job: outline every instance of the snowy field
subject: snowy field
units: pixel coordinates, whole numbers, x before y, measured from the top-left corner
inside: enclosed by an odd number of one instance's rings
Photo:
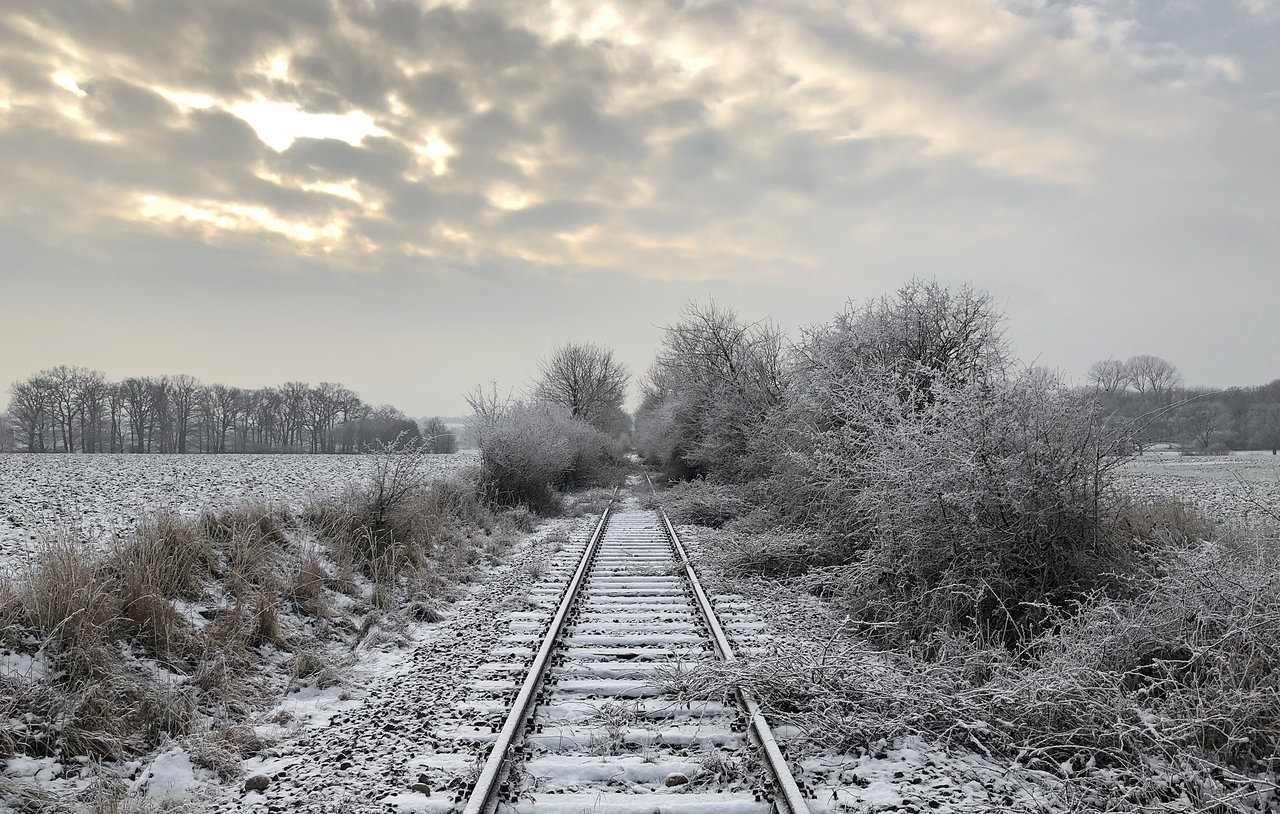
[[[1210,519],[1230,525],[1252,525],[1264,517],[1261,507],[1267,507],[1273,512],[1280,510],[1280,457],[1266,454],[1190,457],[1164,456],[1141,456],[1124,467],[1121,480],[1138,496],[1175,498],[1199,508]]]
[[[140,517],[164,510],[193,516],[206,506],[227,506],[248,498],[296,508],[313,496],[335,493],[368,477],[375,460],[369,455],[50,455],[0,454],[0,569],[23,557],[41,536],[70,528],[96,539],[133,528]],[[428,456],[428,464],[441,475],[477,462],[474,453]]]

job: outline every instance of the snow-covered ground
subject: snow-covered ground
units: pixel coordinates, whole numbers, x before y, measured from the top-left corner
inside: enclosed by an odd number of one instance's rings
[[[590,533],[594,517],[547,520],[514,549],[507,563],[491,568],[463,599],[444,609],[443,621],[412,623],[396,632],[369,629],[348,654],[334,654],[342,679],[338,684],[292,682],[275,706],[253,714],[247,723],[265,747],[240,763],[241,777],[226,782],[192,758],[192,738],[170,741],[152,755],[120,764],[88,767],[66,766],[51,758],[0,758],[0,814],[7,811],[3,793],[5,778],[37,785],[60,801],[82,794],[105,776],[139,796],[181,805],[182,814],[294,811],[357,814],[452,811],[463,782],[475,772],[476,744],[458,745],[446,735],[463,727],[485,724],[492,711],[467,703],[473,681],[508,631],[512,613],[529,606],[524,597],[553,558],[575,558]],[[501,690],[517,687],[522,676],[510,675]]]
[[[272,745],[243,764],[245,778],[226,785],[193,765],[176,743],[124,773],[135,789],[155,795],[195,796],[194,811],[443,811],[452,808],[459,783],[477,769],[474,753],[449,747],[441,737],[449,728],[483,719],[488,712],[465,702],[468,680],[490,660],[516,611],[527,609],[535,574],[552,558],[570,554],[577,543],[592,525],[591,517],[547,523],[517,548],[511,562],[495,570],[449,611],[445,622],[419,625],[409,632],[410,646],[377,646],[378,636],[366,637],[344,686],[325,689],[309,686],[283,696],[277,707],[255,717],[256,732]],[[354,457],[265,456],[10,456],[0,456],[0,545],[21,552],[40,528],[70,524],[94,533],[131,526],[140,514],[160,508],[195,514],[203,505],[252,498],[295,505],[314,494],[334,491],[367,474],[368,460]],[[880,744],[859,755],[816,754],[802,759],[803,773],[818,795],[815,811],[1064,811],[1052,777],[910,739]],[[1241,519],[1258,498],[1280,506],[1280,466],[1269,457],[1142,458],[1127,466],[1122,478],[1139,493],[1186,499],[1221,520]],[[712,586],[722,604],[731,599],[770,624],[775,637],[821,637],[841,624],[814,597],[779,594],[775,587]],[[32,761],[5,766],[7,775],[37,780],[52,767]],[[475,461],[465,454],[438,458],[442,472]],[[684,530],[694,550],[714,541],[692,528]]]
[[[1140,456],[1124,466],[1121,472],[1121,483],[1139,497],[1173,498],[1195,506],[1211,520],[1228,525],[1252,525],[1267,518],[1265,509],[1280,513],[1280,456],[1263,455],[1244,455],[1189,457],[1167,456]]]
[[[335,493],[368,477],[375,463],[371,455],[60,455],[0,454],[0,570],[21,560],[42,535],[71,528],[95,540],[132,529],[141,517],[165,510],[193,516],[207,506],[227,506],[249,499],[297,508],[313,496]],[[442,475],[477,462],[473,452],[428,457],[429,466]]]

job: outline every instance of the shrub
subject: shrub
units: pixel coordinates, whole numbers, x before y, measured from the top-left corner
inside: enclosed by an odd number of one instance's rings
[[[434,532],[439,525],[442,505],[460,497],[455,487],[440,485],[440,496],[432,497],[436,490],[426,452],[420,445],[390,444],[374,449],[372,473],[369,483],[348,488],[342,495],[314,501],[303,516],[331,547],[338,563],[349,562],[359,573],[376,582],[394,582],[404,569],[421,567],[430,548]]]
[[[699,480],[676,483],[661,493],[661,503],[673,523],[720,528],[730,521],[743,517],[751,511],[752,505],[745,496],[742,488],[731,485],[713,483],[701,478]]]
[[[795,431],[801,442],[791,447],[789,486],[809,525],[845,543],[849,562],[838,575],[858,617],[891,624],[904,639],[926,637],[934,630],[977,629],[1011,644],[1033,633],[1045,622],[1042,604],[1062,606],[1094,590],[1114,586],[1113,574],[1134,572],[1138,562],[1132,541],[1111,527],[1114,499],[1109,477],[1117,464],[1118,429],[1109,424],[1089,397],[1035,371],[1007,382],[950,386],[933,379],[928,402],[903,396],[898,378],[873,375],[839,381],[844,396],[826,426]]]
[[[566,489],[600,485],[618,480],[620,470],[620,452],[610,438],[583,421],[570,417],[563,409],[539,403],[510,402],[485,412],[477,408],[477,426],[475,431],[481,450],[481,489],[493,505],[501,507],[523,506],[540,515],[556,511],[560,508],[559,492]]]
[[[834,565],[842,559],[840,549],[821,536],[802,530],[778,528],[762,533],[744,533],[734,530],[723,543],[715,556],[726,575],[735,578],[758,576],[770,579],[783,579],[809,575],[804,583],[813,594],[827,595],[844,592],[845,586],[839,583],[834,589],[809,572],[828,573],[820,570]]]
[[[1269,810],[1280,753],[1280,542],[1256,540],[1224,547],[1214,544],[1176,558],[1166,575],[1132,598],[1090,597],[1079,607],[1051,612],[1057,624],[1013,651],[981,641],[976,635],[954,636],[942,633],[888,652],[845,630],[776,642],[771,651],[735,665],[709,665],[666,684],[690,697],[712,698],[739,684],[753,688],[773,720],[793,723],[815,747],[852,753],[876,743],[912,735],[1010,761],[1057,776],[1082,810],[1133,811],[1169,810],[1240,812]]]

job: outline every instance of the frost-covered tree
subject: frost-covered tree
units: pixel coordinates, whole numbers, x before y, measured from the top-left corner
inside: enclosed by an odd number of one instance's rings
[[[579,418],[575,418],[562,406],[539,400],[525,401],[500,395],[496,385],[488,392],[479,387],[466,397],[472,412],[469,428],[480,450],[482,488],[491,502],[500,506],[524,506],[535,512],[546,512],[558,506],[558,491],[573,487],[604,484],[616,478],[619,455],[618,447],[606,434]]]
[[[964,285],[953,290],[933,281],[913,280],[894,293],[859,306],[851,303],[829,323],[807,331],[800,352],[799,379],[804,397],[822,399],[824,388],[851,377],[870,376],[891,379],[900,402],[906,409],[920,409],[932,403],[937,386],[955,387],[1001,379],[1009,364],[1007,345],[1003,337],[1002,317],[989,293]]]
[[[535,387],[535,395],[539,400],[562,407],[574,418],[582,420],[605,433],[616,434],[626,430],[626,417],[623,408],[629,376],[627,368],[615,358],[612,350],[594,343],[568,343],[558,347],[540,363],[540,377]]]
[[[423,420],[421,425],[422,441],[427,451],[434,454],[449,454],[457,451],[457,441],[456,434],[450,430],[440,417],[432,417]]]
[[[707,475],[730,481],[748,480],[768,474],[776,451],[765,434],[771,417],[780,404],[785,382],[782,333],[771,322],[745,322],[733,310],[712,303],[687,305],[679,321],[666,327],[658,357],[642,384],[643,398],[636,419],[636,446],[645,456],[662,463],[671,476]]]

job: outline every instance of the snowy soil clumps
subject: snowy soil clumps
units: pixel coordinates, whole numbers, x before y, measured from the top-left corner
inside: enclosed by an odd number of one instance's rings
[[[296,509],[312,498],[334,494],[371,476],[375,457],[367,455],[134,455],[116,454],[70,455],[0,454],[0,569],[26,557],[40,536],[66,529],[98,540],[133,529],[141,517],[165,510],[192,517],[209,507],[228,507],[251,499]],[[477,463],[474,453],[426,456],[424,463],[438,477]]]
[[[1238,455],[1192,457],[1140,456],[1119,471],[1122,483],[1136,497],[1177,500],[1194,507],[1215,523],[1246,528],[1274,523],[1280,513],[1280,458],[1269,455]]]

